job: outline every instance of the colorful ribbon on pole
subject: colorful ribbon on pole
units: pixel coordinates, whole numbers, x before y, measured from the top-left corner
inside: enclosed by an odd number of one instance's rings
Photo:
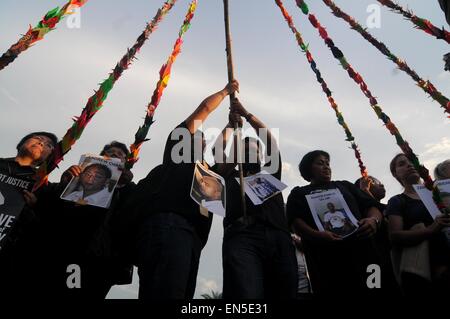
[[[30,26],[26,34],[16,43],[9,48],[0,58],[0,70],[4,69],[8,65],[16,59],[20,53],[26,50],[36,42],[43,39],[46,34],[53,30],[58,23],[66,16],[73,13],[73,9],[84,5],[88,0],[71,0],[61,8],[57,7],[47,13],[37,25],[33,28]]]
[[[63,159],[64,156],[71,148],[80,137],[86,126],[96,113],[102,107],[103,103],[116,82],[121,76],[124,70],[128,68],[143,45],[150,35],[156,28],[163,18],[173,7],[177,0],[167,0],[159,10],[151,22],[147,24],[145,29],[138,38],[134,44],[121,59],[107,79],[101,83],[99,89],[89,99],[80,116],[75,118],[72,127],[66,133],[62,139],[58,144],[49,158],[39,167],[36,178],[37,182],[33,190],[35,190],[47,182],[48,176],[57,166]]]
[[[331,0],[322,0],[332,11],[335,16],[344,20],[356,31],[390,60],[397,64],[398,68],[409,75],[417,84],[421,89],[427,93],[437,102],[442,106],[450,119],[450,100],[435,88],[435,86],[429,81],[424,80],[412,69],[409,66],[406,62],[395,55],[388,49],[386,45],[375,38],[352,17],[343,11]]]
[[[304,52],[312,70],[315,73],[317,80],[321,85],[323,91],[326,95],[331,107],[334,111],[339,124],[344,129],[346,136],[346,140],[350,142],[359,166],[361,175],[365,178],[369,176],[366,168],[362,160],[360,151],[350,130],[348,126],[345,121],[343,116],[339,109],[339,108],[332,95],[332,93],[328,86],[326,82],[323,78],[311,53],[309,50],[308,46],[304,41],[300,33],[295,26],[291,17],[286,9],[283,4],[281,0],[274,0],[280,9],[291,30],[295,35],[298,44],[303,52]]]
[[[127,159],[126,167],[129,169],[138,161],[138,156],[143,143],[148,140],[147,137],[148,132],[152,124],[154,123],[153,118],[155,111],[159,105],[163,93],[169,82],[171,73],[172,66],[180,52],[183,42],[182,38],[189,29],[191,24],[191,21],[194,16],[195,11],[197,7],[197,0],[193,0],[190,5],[183,24],[180,29],[178,37],[173,48],[173,50],[166,63],[162,67],[159,72],[160,78],[153,93],[150,104],[148,104],[143,126],[139,127],[139,128],[135,135],[135,141],[130,147],[130,154]]]
[[[428,20],[418,17],[411,11],[406,10],[399,5],[390,0],[376,0],[383,5],[389,8],[393,11],[404,16],[404,17],[412,22],[417,28],[422,30],[428,34],[445,41],[450,44],[450,32],[446,31],[444,28],[440,29],[434,25]]]
[[[368,99],[372,108],[375,112],[380,120],[382,120],[389,132],[396,138],[396,142],[406,156],[414,166],[423,180],[426,187],[433,192],[433,198],[441,211],[445,211],[445,205],[443,204],[439,189],[435,186],[427,168],[421,164],[418,158],[409,145],[407,141],[405,141],[397,128],[388,116],[383,111],[375,97],[372,94],[361,75],[354,70],[352,66],[348,63],[342,51],[337,47],[329,36],[326,30],[320,23],[314,15],[309,13],[308,5],[302,0],[296,0],[297,4],[304,14],[307,15],[310,22],[318,31],[320,36],[331,51],[333,55],[340,63],[342,67],[346,70],[348,74],[358,85],[361,90]]]

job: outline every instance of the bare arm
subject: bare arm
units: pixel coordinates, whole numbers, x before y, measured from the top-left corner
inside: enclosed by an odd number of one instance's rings
[[[232,102],[231,110],[239,114],[246,119],[248,123],[252,126],[261,138],[260,134],[266,134],[267,138],[266,145],[266,151],[269,157],[273,154],[278,154],[279,152],[278,146],[276,141],[271,132],[263,122],[258,118],[254,115],[247,111],[239,101],[237,98]]]
[[[205,120],[209,115],[212,112],[218,107],[225,97],[239,90],[239,83],[235,80],[228,84],[225,88],[211,95],[204,100],[202,102],[197,108],[186,120],[186,125],[189,130],[191,134],[194,134],[198,128]]]
[[[388,217],[389,228],[389,232],[390,238],[393,244],[399,246],[413,246],[417,245],[423,241],[428,239],[434,235],[434,234],[439,232],[442,228],[450,226],[450,218],[442,216],[443,215],[437,217],[433,224],[427,227],[419,229],[409,230],[404,230],[403,216],[392,215]]]
[[[217,139],[214,146],[213,150],[216,164],[216,170],[220,175],[225,176],[229,174],[235,167],[237,163],[237,148],[236,135],[232,133],[234,133],[234,123],[237,122],[240,128],[242,125],[242,120],[239,114],[235,113],[230,113],[229,118],[229,123],[223,128],[221,135]],[[232,148],[231,152],[230,157],[226,157],[225,150],[231,136],[233,139]]]

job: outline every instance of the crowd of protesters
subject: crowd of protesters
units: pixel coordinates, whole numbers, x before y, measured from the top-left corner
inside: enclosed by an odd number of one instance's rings
[[[387,191],[379,180],[371,176],[353,182],[332,180],[331,156],[324,150],[314,150],[301,157],[298,170],[308,185],[294,187],[285,201],[281,191],[257,205],[247,196],[243,207],[239,181],[238,156],[240,146],[243,154],[242,172],[245,179],[267,170],[274,179],[281,180],[282,164],[280,150],[268,127],[255,115],[246,110],[236,97],[232,100],[228,122],[214,148],[215,158],[227,159],[209,166],[204,162],[205,139],[199,127],[227,96],[239,90],[238,81],[232,81],[223,89],[206,98],[191,115],[174,128],[168,137],[160,164],[151,170],[145,178],[134,184],[132,172],[124,168],[107,208],[63,199],[61,195],[70,181],[78,176],[81,186],[79,191],[85,199],[101,189],[94,190],[94,180],[104,187],[112,172],[92,165],[89,172],[76,164],[66,170],[58,183],[48,183],[34,192],[25,189],[21,195],[24,206],[14,225],[2,242],[0,253],[0,292],[7,297],[32,297],[100,300],[105,298],[112,286],[131,283],[134,266],[139,270],[139,298],[143,300],[168,299],[191,299],[194,295],[201,252],[207,242],[213,215],[190,197],[195,165],[200,162],[225,180],[226,208],[222,249],[224,299],[293,299],[332,295],[405,296],[440,293],[450,288],[450,246],[448,233],[450,218],[447,213],[432,217],[413,186],[421,183],[419,174],[405,154],[396,155],[390,164],[390,171],[405,190],[389,199],[387,205],[382,203]],[[58,142],[54,134],[47,132],[34,132],[23,137],[18,144],[16,157],[0,159],[0,173],[33,182],[38,168],[52,153]],[[312,195],[330,191],[341,194],[347,210],[328,202],[324,228],[319,227],[308,199]],[[114,141],[101,148],[100,156],[126,161],[129,151],[125,144]],[[242,124],[244,118],[258,135],[264,131],[265,137],[246,137],[238,141],[233,128]],[[438,164],[434,172],[436,180],[450,179],[450,160]],[[370,285],[368,269],[376,264],[380,282]],[[81,273],[81,281],[77,284],[71,284],[74,269]],[[344,218],[350,213],[356,221],[352,224]],[[226,144],[235,152],[226,153]],[[190,147],[179,147],[180,142]]]

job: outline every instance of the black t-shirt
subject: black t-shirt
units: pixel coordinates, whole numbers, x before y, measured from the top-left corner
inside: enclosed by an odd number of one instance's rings
[[[311,227],[317,230],[317,227],[315,223],[305,196],[317,191],[324,190],[338,189],[342,194],[350,210],[357,220],[364,218],[368,209],[371,207],[377,207],[381,212],[384,208],[383,205],[378,202],[353,184],[347,181],[331,181],[330,183],[323,185],[309,185],[301,187],[295,187],[291,192],[288,198],[287,205],[287,213],[289,224],[292,225],[294,218],[300,218],[306,222]]]
[[[14,158],[0,158],[0,171],[23,179],[28,179],[32,180],[33,177],[36,172],[37,171],[33,168],[29,166],[22,166],[14,160],[16,159]]]
[[[366,291],[367,266],[371,264],[380,264],[380,260],[373,241],[369,239],[361,239],[351,236],[341,241],[329,242],[314,240],[307,237],[303,238],[304,248],[306,259],[310,272],[312,285],[316,293],[344,293],[349,292],[353,293]],[[300,218],[313,229],[318,229],[313,218],[305,196],[316,191],[338,189],[342,194],[349,208],[357,220],[364,218],[370,207],[382,208],[378,202],[348,181],[333,181],[324,185],[314,186],[295,187],[291,192],[287,201],[287,213],[289,224],[291,226],[296,218]]]
[[[407,231],[416,224],[420,223],[424,223],[425,226],[429,226],[433,223],[433,219],[428,211],[422,201],[418,199],[414,199],[404,194],[399,194],[389,199],[387,207],[384,214],[388,217],[392,215],[399,216],[403,218],[404,227]]]
[[[0,296],[8,295],[9,298],[20,290],[20,296],[25,296],[29,295],[33,288],[39,286],[34,284],[41,274],[33,272],[41,257],[37,252],[38,245],[35,239],[39,232],[38,226],[39,222],[34,210],[25,204],[25,205],[7,237],[2,241],[2,249],[0,252]],[[22,166],[16,162],[14,158],[0,158],[0,173],[2,173],[32,182],[35,174],[35,169],[29,166]],[[35,194],[39,199],[37,191]]]
[[[41,197],[42,201],[36,210],[39,216],[42,224],[40,232],[44,245],[51,249],[44,249],[51,254],[55,254],[56,250],[65,263],[67,258],[76,259],[94,255],[104,257],[111,256],[111,240],[109,230],[108,234],[104,233],[104,227],[109,228],[109,223],[116,213],[116,207],[126,200],[133,191],[136,185],[132,182],[122,187],[115,189],[112,198],[109,208],[105,208],[87,205],[80,205],[73,202],[60,199],[63,188],[58,184],[50,184],[51,190],[47,190],[46,194]],[[126,210],[119,213],[126,213]]]
[[[204,246],[208,238],[212,222],[212,214],[208,213],[208,217],[204,216],[200,213],[199,206],[190,196],[195,164],[195,160],[191,157],[189,162],[176,163],[172,157],[172,151],[177,144],[181,142],[183,138],[172,140],[172,131],[168,136],[164,152],[160,185],[154,197],[154,202],[151,206],[154,213],[175,213],[184,217],[195,229]],[[184,121],[173,130],[181,128],[188,130]],[[191,133],[189,144],[194,137]],[[178,137],[175,133],[174,138]],[[183,142],[188,144],[188,141]]]
[[[269,224],[277,228],[285,231],[289,231],[285,214],[285,207],[282,193],[280,193],[263,202],[261,205],[254,205],[248,196],[245,196],[247,216],[251,216],[264,223]],[[239,178],[239,171],[233,170],[226,178],[226,195],[227,199],[226,204],[226,216],[224,219],[224,229],[243,216],[241,201],[240,185],[236,178]],[[281,180],[281,158],[279,155],[278,170],[271,175],[279,180]],[[266,166],[270,165],[269,162]]]
[[[32,236],[36,224],[38,220],[34,211],[34,210],[25,204],[25,205],[10,233],[3,244],[4,248],[7,249],[17,245],[17,241],[20,240],[20,244],[26,241],[29,242],[28,238]],[[34,183],[34,177],[36,170],[30,166],[22,166],[14,160],[16,158],[0,158],[0,173],[3,173],[12,176]],[[38,197],[42,190],[47,187],[44,186],[34,194]]]

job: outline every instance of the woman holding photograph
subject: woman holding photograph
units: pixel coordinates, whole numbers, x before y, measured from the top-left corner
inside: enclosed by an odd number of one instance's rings
[[[104,165],[97,162],[86,167],[79,176],[77,186],[74,190],[68,194],[63,195],[63,199],[70,201],[74,201],[82,205],[90,205],[102,207],[106,207],[109,203],[111,193],[107,187],[112,175],[111,169]]]
[[[450,226],[450,217],[442,215],[438,216],[434,220],[419,197],[412,185],[420,184],[420,176],[407,157],[403,154],[397,154],[391,162],[390,169],[392,174],[404,188],[403,193],[393,196],[389,201],[385,213],[388,217],[390,238],[393,246],[393,254],[394,270],[405,294],[411,296],[424,295],[434,292],[447,292],[450,287],[450,250],[445,244],[445,238],[442,229]],[[410,255],[419,256],[413,259],[409,258]]]
[[[367,267],[372,264],[379,264],[379,260],[371,237],[377,232],[379,223],[382,218],[378,202],[348,181],[331,181],[330,157],[328,153],[317,149],[305,155],[299,165],[301,176],[311,184],[301,187],[295,187],[291,192],[287,201],[287,215],[290,227],[304,240],[304,249],[310,275],[313,292],[322,295],[341,293],[356,294],[369,293]],[[339,190],[342,194],[351,212],[358,221],[359,227],[355,233],[345,238],[328,230],[320,231],[315,222],[312,213],[305,196],[311,194],[334,189]]]
[[[77,203],[60,199],[60,195],[72,178],[79,178],[82,189],[70,194],[81,196],[92,205],[92,197],[108,192],[107,182],[111,177],[111,170],[102,164],[92,164],[83,170],[79,165],[72,166],[62,174],[60,183],[52,184],[52,189],[46,196],[42,210],[42,226],[43,242],[41,246],[42,265],[43,269],[41,275],[46,281],[46,286],[43,290],[48,298],[69,299],[80,299],[103,300],[113,284],[124,284],[131,283],[132,268],[128,265],[121,254],[120,243],[116,238],[117,218],[127,213],[130,209],[124,208],[120,212],[118,209],[134,191],[136,185],[132,182],[133,174],[128,170],[124,169],[111,198],[110,194],[108,208],[89,205],[81,205]],[[125,144],[114,141],[104,146],[100,154],[106,159],[116,158],[124,162],[129,152]],[[72,272],[68,272],[68,266],[73,264],[79,265],[81,270],[81,289],[70,289],[65,281]]]

